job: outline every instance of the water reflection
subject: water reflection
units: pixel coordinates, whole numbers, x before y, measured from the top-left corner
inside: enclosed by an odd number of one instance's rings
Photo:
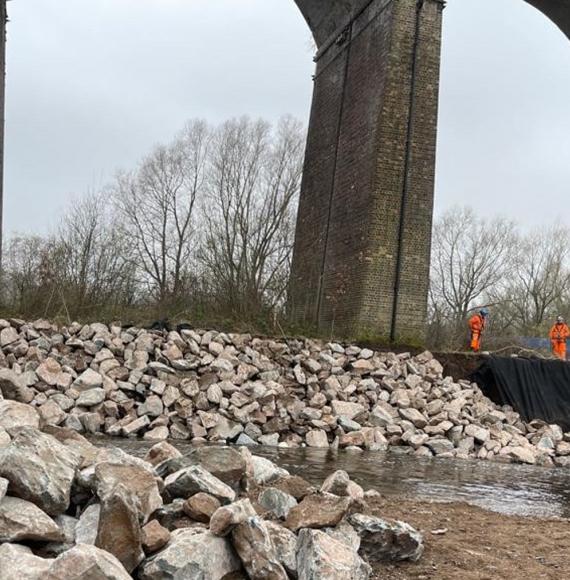
[[[299,475],[315,484],[319,484],[335,469],[345,469],[352,478],[366,489],[374,488],[386,496],[398,496],[413,499],[452,502],[461,501],[505,514],[526,515],[538,517],[570,517],[570,470],[506,464],[482,461],[472,461],[441,459],[428,459],[393,453],[335,451],[323,449],[283,449],[258,446],[251,449],[255,454],[266,457],[294,474]],[[117,446],[141,458],[153,444],[139,440],[95,438],[95,444]],[[183,453],[189,452],[193,446],[184,442],[171,442]]]

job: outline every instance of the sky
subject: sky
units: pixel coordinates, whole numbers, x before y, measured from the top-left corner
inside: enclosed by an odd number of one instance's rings
[[[312,45],[308,29],[292,0],[11,0],[9,26],[5,198],[4,232],[45,233],[56,226],[66,206],[83,193],[102,187],[121,169],[129,169],[156,144],[169,141],[189,118],[203,118],[215,123],[242,114],[274,120],[289,113],[307,122],[312,88]],[[453,205],[469,205],[484,215],[502,214],[530,228],[558,221],[570,224],[570,43],[552,23],[521,0],[449,0],[444,15],[444,27],[436,195],[438,213]]]

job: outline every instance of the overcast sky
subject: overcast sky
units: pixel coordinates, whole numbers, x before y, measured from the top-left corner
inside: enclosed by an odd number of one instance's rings
[[[56,221],[69,200],[85,191],[102,186],[120,168],[131,168],[154,144],[169,140],[189,118],[199,117],[215,122],[244,114],[274,119],[288,112],[307,120],[312,86],[312,51],[308,30],[292,0],[14,0],[9,3],[11,21],[9,27],[5,232],[46,232]],[[500,213],[532,226],[559,219],[570,224],[570,44],[556,27],[521,0],[449,0],[445,13],[436,201],[438,212],[454,204],[469,204],[488,215]]]

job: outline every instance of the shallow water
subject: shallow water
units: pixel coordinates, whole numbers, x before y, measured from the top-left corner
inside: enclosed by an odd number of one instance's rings
[[[469,461],[453,459],[427,459],[393,453],[336,451],[321,449],[286,449],[259,446],[251,448],[252,453],[268,458],[291,472],[319,485],[332,472],[337,469],[346,470],[352,478],[366,489],[375,489],[385,496],[402,496],[411,499],[444,502],[464,502],[501,513],[539,517],[570,517],[570,469],[557,469],[497,463],[479,460]],[[136,456],[143,457],[152,444],[141,440],[96,438],[92,440],[95,444],[119,447]],[[193,448],[190,443],[170,441],[183,453],[187,453]]]

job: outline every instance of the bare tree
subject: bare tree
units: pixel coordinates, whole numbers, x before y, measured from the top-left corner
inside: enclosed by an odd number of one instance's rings
[[[569,266],[570,248],[570,231],[565,226],[555,225],[551,227],[532,232],[520,239],[514,252],[512,273],[502,293],[498,293],[498,300],[502,300],[505,305],[503,314],[517,331],[524,334],[535,331],[543,331],[551,318],[554,318],[565,301],[570,285],[570,270]]]
[[[216,131],[212,146],[208,175],[208,194],[202,207],[205,226],[199,256],[208,283],[221,306],[234,314],[241,316],[260,311],[265,307],[273,308],[283,300],[290,263],[296,205],[302,170],[304,141],[302,125],[288,117],[281,120],[275,132],[264,120],[253,121],[247,118],[227,122]]]
[[[193,241],[196,226],[194,212],[197,198],[203,187],[205,166],[210,136],[210,130],[204,122],[196,121],[187,125],[184,131],[171,145],[158,147],[142,163],[137,171],[119,176],[114,197],[115,206],[133,249],[133,260],[140,272],[142,282],[147,286],[150,296],[162,303],[183,291],[193,251]]]
[[[516,246],[516,235],[513,223],[501,218],[486,221],[476,216],[471,208],[453,208],[435,222],[433,239],[432,270],[430,296],[430,308],[433,320],[445,321],[457,331],[472,308],[488,300],[491,291],[497,292],[500,285],[505,284],[513,266],[513,250]]]

